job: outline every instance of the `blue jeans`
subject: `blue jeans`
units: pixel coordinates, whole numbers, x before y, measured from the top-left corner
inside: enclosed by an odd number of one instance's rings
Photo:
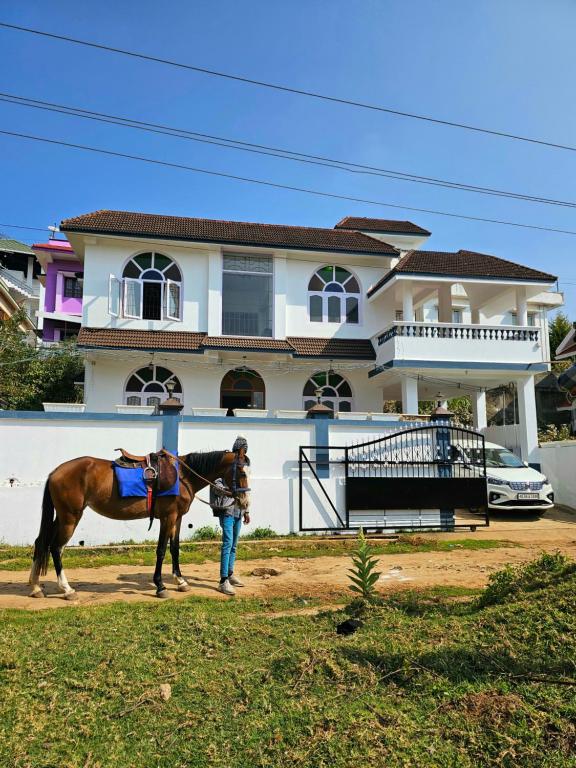
[[[220,578],[227,578],[233,571],[236,557],[237,543],[241,528],[242,522],[242,518],[236,518],[229,515],[220,515],[219,518],[222,531],[222,540],[220,566]]]

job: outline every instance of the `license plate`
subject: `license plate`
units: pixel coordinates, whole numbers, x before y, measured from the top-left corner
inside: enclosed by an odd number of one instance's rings
[[[539,494],[537,493],[520,493],[516,496],[518,500],[534,500],[539,499]]]

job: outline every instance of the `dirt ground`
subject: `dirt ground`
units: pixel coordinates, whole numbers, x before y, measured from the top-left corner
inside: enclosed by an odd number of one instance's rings
[[[539,519],[516,516],[500,517],[491,521],[490,527],[471,533],[466,530],[451,534],[434,534],[444,540],[467,538],[498,539],[512,542],[520,546],[478,551],[459,549],[449,552],[422,552],[381,556],[379,588],[383,591],[402,588],[422,588],[441,585],[447,586],[484,587],[491,572],[508,563],[518,563],[533,558],[543,551],[559,550],[576,558],[576,514],[555,508]],[[32,610],[92,605],[114,602],[154,601],[158,603],[151,580],[152,569],[144,569],[140,566],[115,566],[99,568],[74,568],[66,571],[69,582],[77,591],[77,600],[65,601],[57,590],[53,570],[43,579],[46,599],[28,598],[27,572],[0,571],[0,608],[16,608]],[[347,594],[347,570],[350,566],[349,556],[336,557],[290,558],[279,557],[239,562],[236,570],[245,583],[245,587],[237,590],[237,596],[267,598],[282,596],[305,596],[329,599]],[[217,591],[218,565],[215,561],[199,565],[184,565],[182,571],[192,587],[190,592],[180,593],[166,581],[172,599],[193,599],[198,596],[229,600]],[[257,567],[274,568],[280,575],[267,577],[249,575]]]

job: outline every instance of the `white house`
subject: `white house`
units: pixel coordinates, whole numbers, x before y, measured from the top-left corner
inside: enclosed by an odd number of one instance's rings
[[[86,353],[85,393],[87,412],[112,412],[119,406],[155,406],[172,389],[184,404],[184,414],[300,415],[316,401],[316,391],[337,414],[381,413],[385,400],[401,400],[405,414],[418,414],[418,401],[471,395],[478,429],[486,426],[485,390],[513,381],[517,384],[520,413],[520,443],[526,461],[537,446],[534,375],[548,370],[549,355],[546,311],[563,303],[553,275],[492,256],[461,250],[455,253],[421,250],[431,233],[410,222],[347,217],[332,229],[222,221],[103,210],[64,220],[61,225],[84,268],[83,312],[79,343]]]

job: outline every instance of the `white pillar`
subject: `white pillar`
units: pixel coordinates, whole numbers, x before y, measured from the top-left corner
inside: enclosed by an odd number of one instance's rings
[[[519,326],[528,326],[527,300],[525,287],[518,287],[516,290],[516,298],[517,320]]]
[[[527,377],[518,379],[516,383],[518,395],[519,414],[518,414],[521,455],[522,459],[527,462],[534,461],[535,457],[535,453],[538,446],[538,436],[534,378],[532,375]]]
[[[402,298],[403,316],[403,320],[407,322],[414,322],[413,290],[413,286],[411,282],[401,282],[402,288]]]
[[[451,284],[447,283],[442,283],[438,288],[438,316],[439,322],[448,323],[452,323],[452,307]]]
[[[479,308],[471,305],[470,307],[471,315],[471,320],[472,324],[479,325],[481,321],[480,320],[480,312]]]
[[[208,335],[213,336],[220,336],[222,333],[222,258],[220,251],[212,251],[209,253],[208,274],[208,298],[206,324]]]
[[[286,324],[287,319],[286,314],[286,284],[287,264],[285,256],[276,256],[274,260],[274,301],[273,310],[274,314],[273,323],[273,333],[275,339],[284,339],[288,334]]]
[[[419,413],[418,404],[418,384],[417,379],[402,377],[402,410],[404,414],[416,415]]]
[[[486,403],[486,395],[485,391],[478,391],[471,394],[474,428],[478,431],[483,431],[487,426]]]

